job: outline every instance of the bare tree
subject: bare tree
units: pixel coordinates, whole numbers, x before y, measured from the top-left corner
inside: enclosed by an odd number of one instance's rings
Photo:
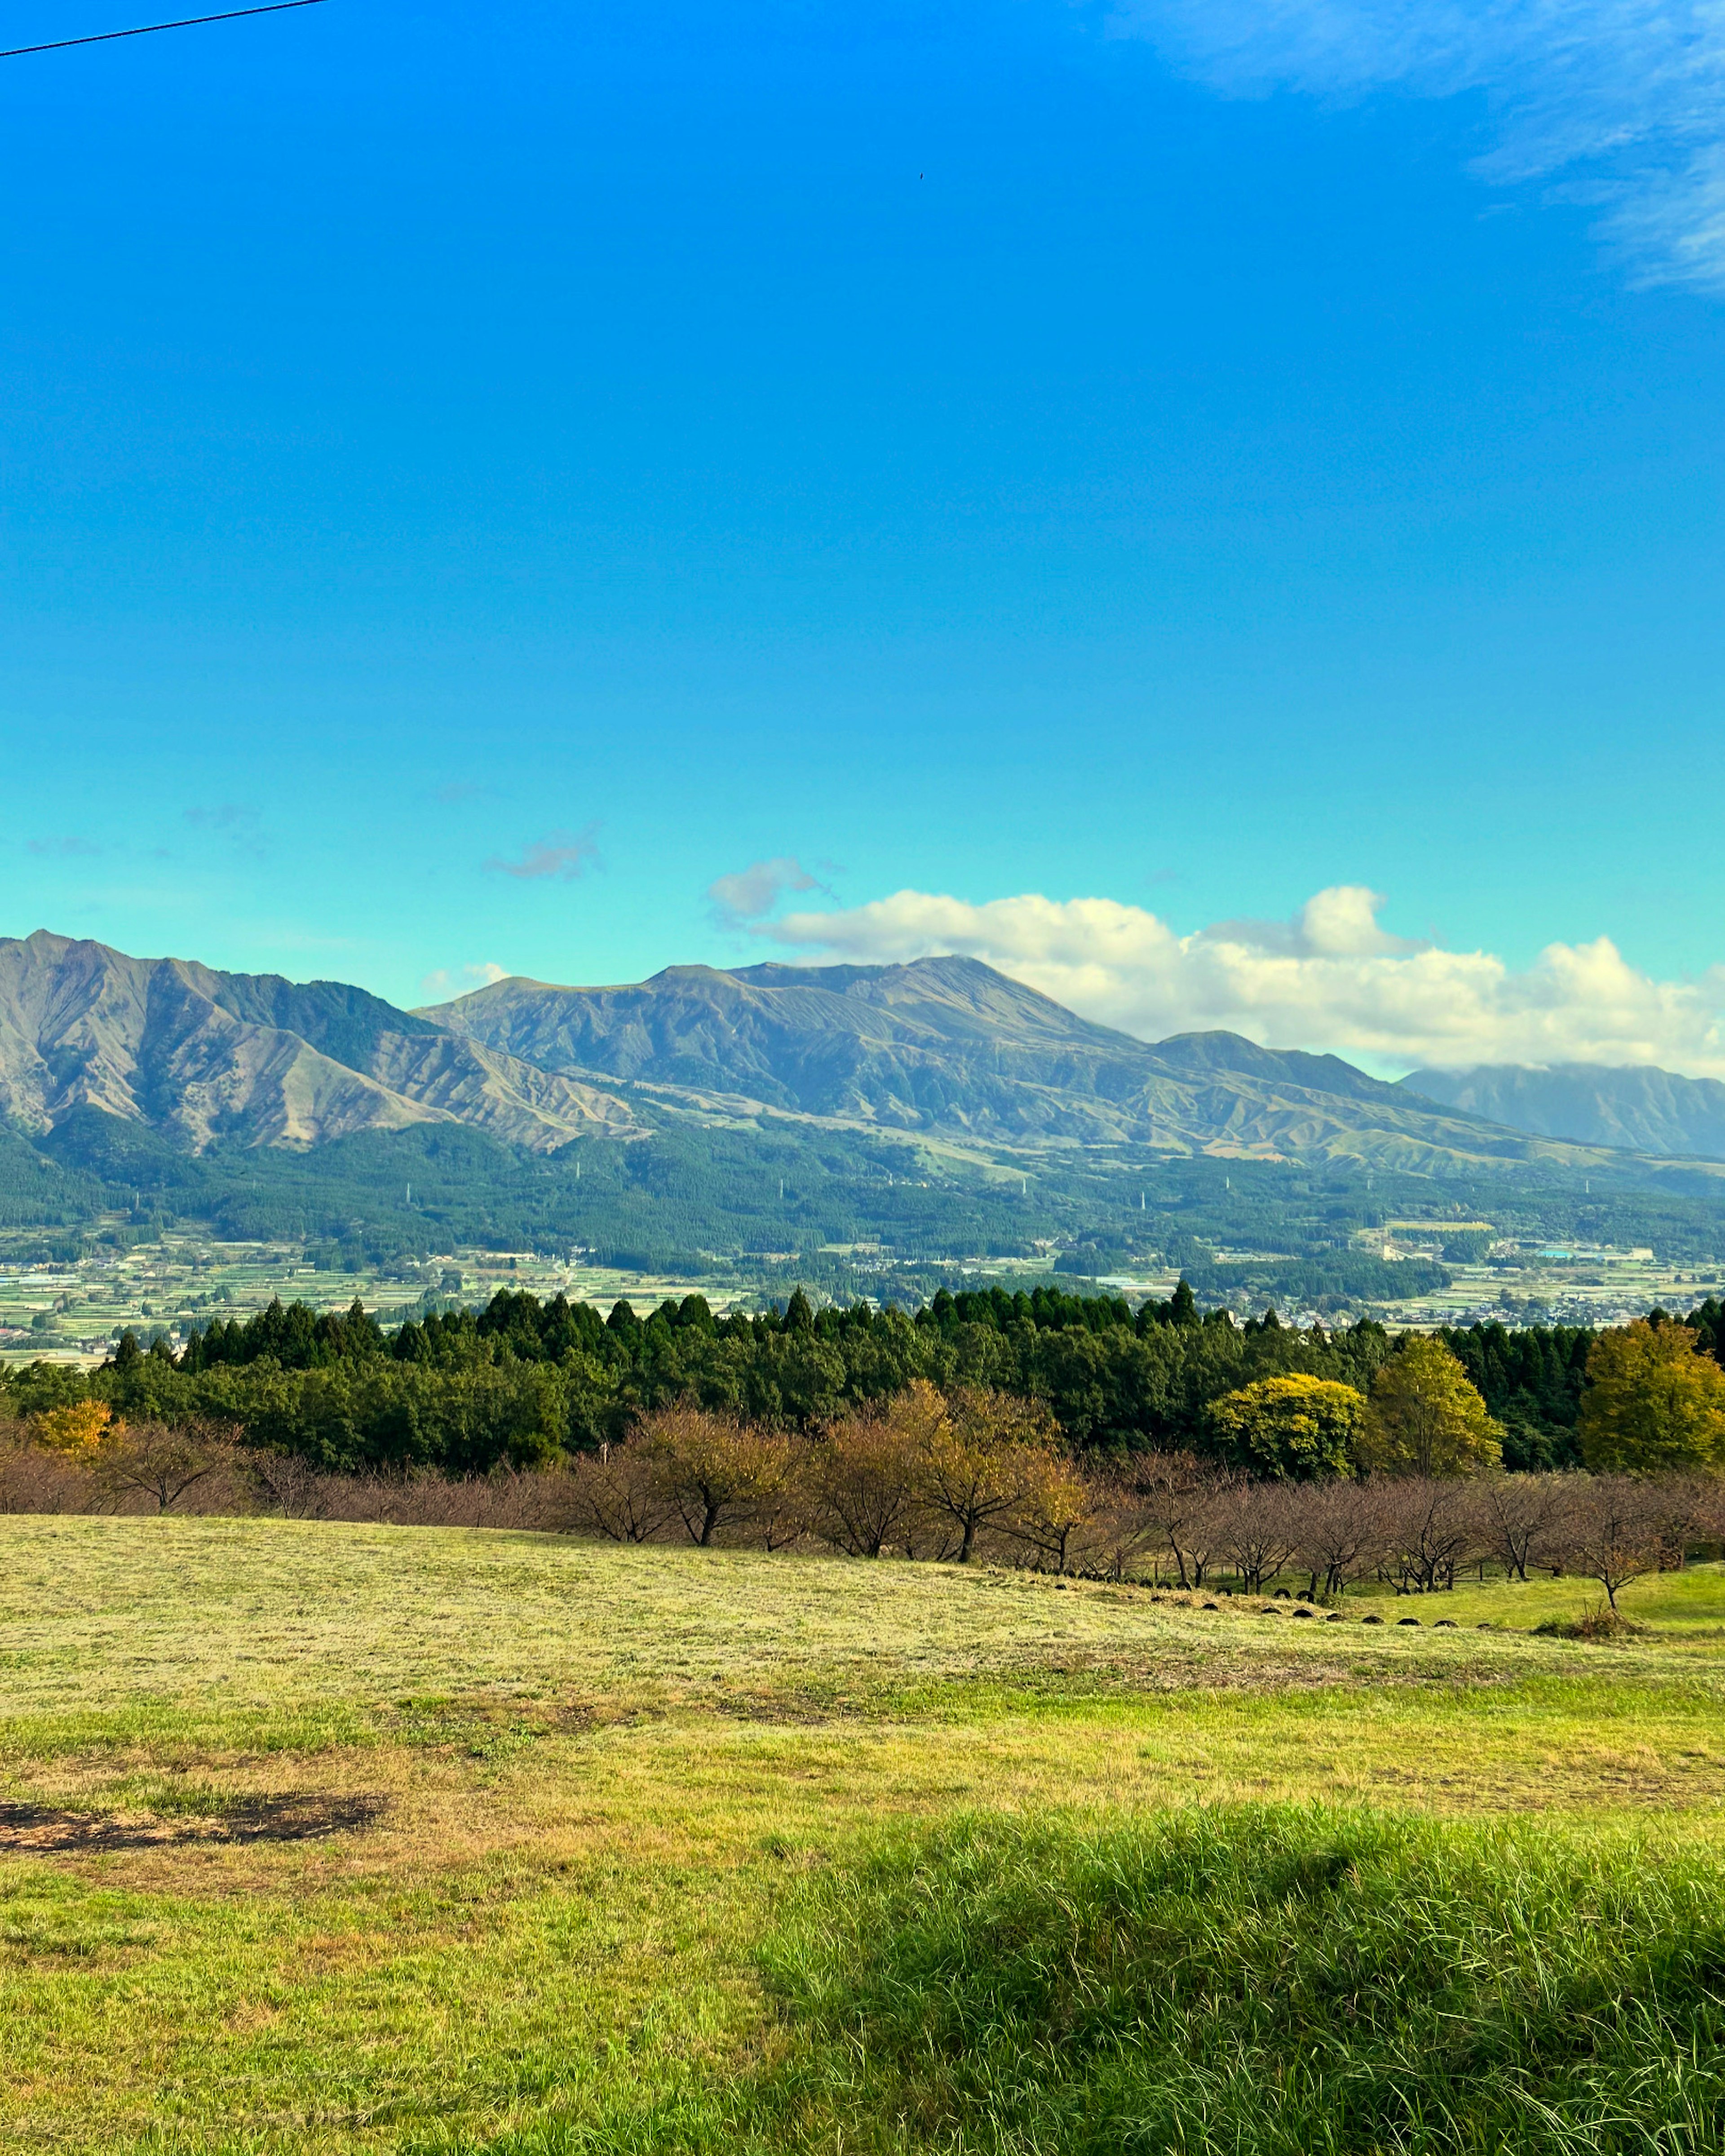
[[[1400,1593],[1423,1593],[1453,1589],[1457,1571],[1482,1546],[1482,1529],[1468,1486],[1459,1478],[1404,1476],[1378,1485],[1384,1509],[1385,1556]]]
[[[1624,1475],[1599,1475],[1580,1479],[1566,1511],[1563,1537],[1563,1553],[1568,1569],[1599,1583],[1615,1613],[1620,1590],[1632,1580],[1668,1564],[1673,1548],[1681,1554],[1683,1539],[1692,1517],[1692,1499],[1681,1481],[1656,1481]]]
[[[1529,1565],[1560,1540],[1566,1510],[1574,1490],[1574,1477],[1548,1474],[1492,1474],[1479,1477],[1472,1486],[1481,1541],[1488,1553],[1502,1564],[1507,1577],[1527,1582]]]
[[[1381,1489],[1351,1478],[1293,1486],[1296,1558],[1307,1573],[1311,1595],[1333,1599],[1378,1563],[1384,1548],[1384,1508]]]
[[[575,1523],[612,1541],[639,1544],[656,1539],[678,1515],[675,1498],[667,1489],[647,1446],[639,1436],[577,1457],[570,1471],[572,1517]]]
[[[215,1476],[233,1475],[237,1455],[233,1431],[225,1426],[198,1421],[173,1426],[154,1423],[114,1424],[106,1430],[90,1455],[90,1471],[98,1487],[117,1502],[134,1495],[152,1502],[159,1513],[172,1510],[194,1489]]]
[[[1260,1591],[1285,1568],[1299,1545],[1298,1486],[1276,1482],[1240,1485],[1230,1493],[1223,1513],[1218,1547],[1249,1593]]]
[[[331,1475],[299,1455],[270,1450],[248,1450],[241,1456],[239,1471],[262,1507],[285,1519],[329,1519],[341,1486],[355,1478]]]
[[[1202,1584],[1202,1568],[1222,1523],[1215,1502],[1219,1491],[1231,1486],[1230,1480],[1189,1452],[1170,1454],[1149,1452],[1134,1455],[1122,1472],[1123,1488],[1129,1489],[1152,1541],[1169,1554],[1182,1588]],[[1194,1558],[1199,1568],[1197,1579],[1190,1575]]]
[[[1091,1525],[1087,1540],[1093,1556],[1108,1578],[1123,1580],[1145,1551],[1162,1548],[1164,1539],[1163,1526],[1154,1508],[1148,1506],[1134,1469],[1129,1466],[1093,1469],[1088,1477],[1091,1495]]]
[[[76,1459],[40,1445],[14,1424],[0,1430],[0,1514],[50,1514],[85,1512],[96,1508],[100,1493],[87,1469]]]

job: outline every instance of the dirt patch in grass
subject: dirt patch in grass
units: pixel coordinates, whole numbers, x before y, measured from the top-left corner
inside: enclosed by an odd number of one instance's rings
[[[247,1796],[232,1799],[216,1813],[198,1818],[66,1810],[29,1802],[0,1804],[0,1849],[36,1854],[134,1851],[189,1843],[236,1845],[311,1841],[367,1829],[382,1819],[390,1800],[377,1794],[332,1795],[324,1792],[290,1792],[272,1796]]]

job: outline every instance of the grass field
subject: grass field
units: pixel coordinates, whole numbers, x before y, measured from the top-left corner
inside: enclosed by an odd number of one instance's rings
[[[559,1538],[252,1520],[0,1518],[0,2145],[23,2149],[529,2151],[745,2147],[1003,2148],[1020,2144],[973,2123],[951,2088],[893,2112],[873,2084],[811,2074],[809,2043],[835,1978],[812,1973],[810,1939],[837,1939],[845,1911],[874,1908],[889,1931],[931,1836],[1079,1835],[1045,1870],[1078,1880],[1124,1834],[1145,1877],[1162,1862],[1144,1836],[1235,1804],[1320,1804],[1425,1834],[1496,1832],[1536,1814],[1553,1848],[1616,1850],[1636,1877],[1676,1864],[1717,1876],[1725,1792],[1725,1573],[1712,1566],[1640,1583],[1624,1599],[1643,1631],[1604,1645],[1532,1636],[1532,1625],[1591,1599],[1574,1580],[1464,1589],[1418,1607],[1458,1629],[1312,1623],[1011,1573],[717,1552],[601,1549]],[[1430,1848],[1379,1841],[1359,1861],[1450,1877]],[[1089,2148],[1070,2121],[1025,2148]],[[1688,2147],[1606,2136],[1576,2148]]]

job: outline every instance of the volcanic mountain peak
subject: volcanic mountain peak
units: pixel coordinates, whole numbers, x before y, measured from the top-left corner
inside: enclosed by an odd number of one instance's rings
[[[478,1042],[550,1070],[743,1096],[783,1111],[873,1123],[906,1132],[1025,1145],[1139,1144],[1178,1152],[1337,1155],[1417,1165],[1560,1156],[1561,1152],[1472,1116],[1416,1108],[1407,1093],[1332,1057],[1271,1051],[1231,1033],[1192,1034],[1152,1045],[1082,1018],[976,959],[944,956],[879,966],[801,967],[772,962],[730,972],[702,967],[671,967],[639,984],[579,988],[511,978],[419,1015]]]

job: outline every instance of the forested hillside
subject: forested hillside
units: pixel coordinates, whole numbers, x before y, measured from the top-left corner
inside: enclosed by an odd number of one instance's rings
[[[1656,1245],[1671,1258],[1712,1257],[1725,1242],[1725,1182],[1707,1166],[1567,1147],[1428,1102],[1332,1058],[1268,1050],[1224,1032],[1144,1043],[1091,1023],[973,960],[932,959],[890,968],[677,968],[630,988],[585,990],[512,980],[429,1013],[405,1014],[348,984],[234,974],[44,934],[0,943],[0,1229],[13,1258],[74,1259],[95,1241],[193,1225],[216,1240],[298,1242],[324,1267],[388,1267],[458,1249],[585,1250],[607,1266],[787,1286],[798,1276],[836,1293],[927,1295],[957,1260],[1039,1257],[1082,1277],[1183,1267],[1204,1297],[1242,1291],[1329,1314],[1430,1291],[1439,1276],[1414,1263],[1389,1267],[1353,1239],[1395,1215],[1491,1219],[1502,1233]]]

